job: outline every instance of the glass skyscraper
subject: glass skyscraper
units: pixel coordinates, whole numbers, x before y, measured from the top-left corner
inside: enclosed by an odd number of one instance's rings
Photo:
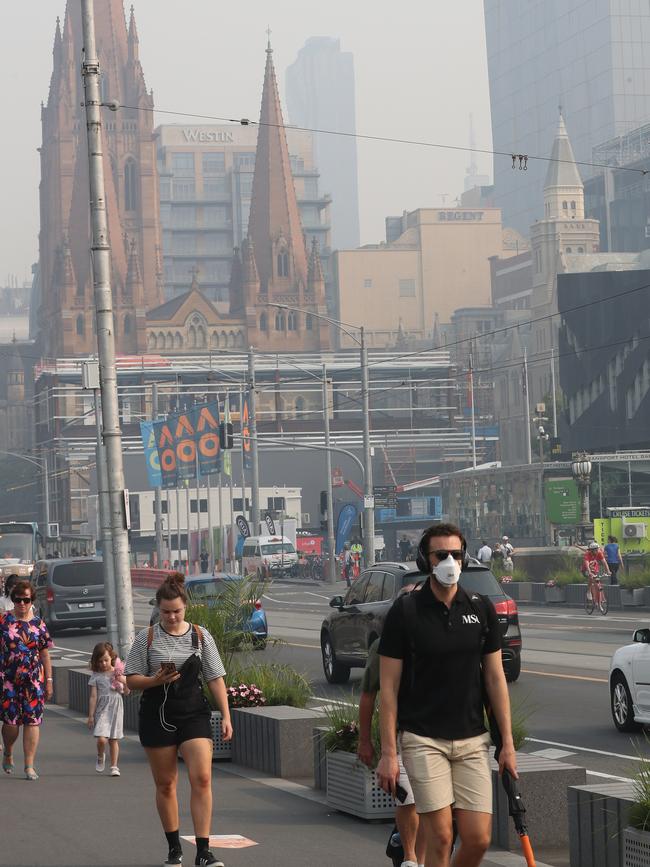
[[[592,147],[612,138],[627,133],[650,120],[650,3],[637,0],[484,0],[487,50],[494,151],[545,157],[550,154],[561,106],[577,162],[592,162]],[[528,159],[528,171],[513,170],[509,156],[494,156],[494,205],[502,209],[504,223],[527,235],[532,222],[542,217],[545,162]],[[578,167],[583,179],[598,172],[586,165]]]

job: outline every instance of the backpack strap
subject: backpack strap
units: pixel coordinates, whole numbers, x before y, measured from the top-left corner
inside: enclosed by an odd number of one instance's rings
[[[488,600],[484,595],[476,593],[468,593],[468,597],[470,605],[473,611],[477,616],[481,625],[481,654],[482,654],[489,630],[488,623],[488,617],[487,608]]]
[[[154,629],[153,625],[148,626],[147,639],[147,652],[148,652],[152,644],[154,635]]]
[[[415,675],[416,645],[415,638],[417,626],[417,616],[415,594],[415,589],[403,596],[402,603],[403,617],[403,626],[405,629],[408,640],[410,657],[409,662],[410,684],[408,689],[413,690],[415,683]]]
[[[192,624],[192,647],[195,651],[203,647],[203,636],[202,632],[200,628],[197,624]]]

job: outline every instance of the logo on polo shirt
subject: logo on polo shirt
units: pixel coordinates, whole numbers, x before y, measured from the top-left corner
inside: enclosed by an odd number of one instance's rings
[[[462,617],[462,622],[465,624],[480,624],[480,620],[477,614],[463,614]]]

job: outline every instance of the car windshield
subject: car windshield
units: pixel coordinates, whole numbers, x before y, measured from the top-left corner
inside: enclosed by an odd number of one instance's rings
[[[33,535],[25,533],[13,533],[9,532],[0,534],[0,559],[15,559],[30,562],[34,559],[33,554]]]
[[[295,547],[290,543],[273,543],[271,544],[266,544],[261,546],[261,551],[262,555],[269,555],[285,553],[290,554],[295,554]]]

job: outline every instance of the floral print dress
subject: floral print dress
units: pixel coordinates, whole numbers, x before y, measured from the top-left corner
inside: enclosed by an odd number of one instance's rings
[[[40,657],[40,652],[51,647],[53,643],[44,621],[39,617],[33,617],[28,621],[18,620],[12,612],[8,612],[0,620],[0,682],[2,689],[0,707],[0,719],[5,723],[11,725],[41,725],[45,696],[43,667]]]

